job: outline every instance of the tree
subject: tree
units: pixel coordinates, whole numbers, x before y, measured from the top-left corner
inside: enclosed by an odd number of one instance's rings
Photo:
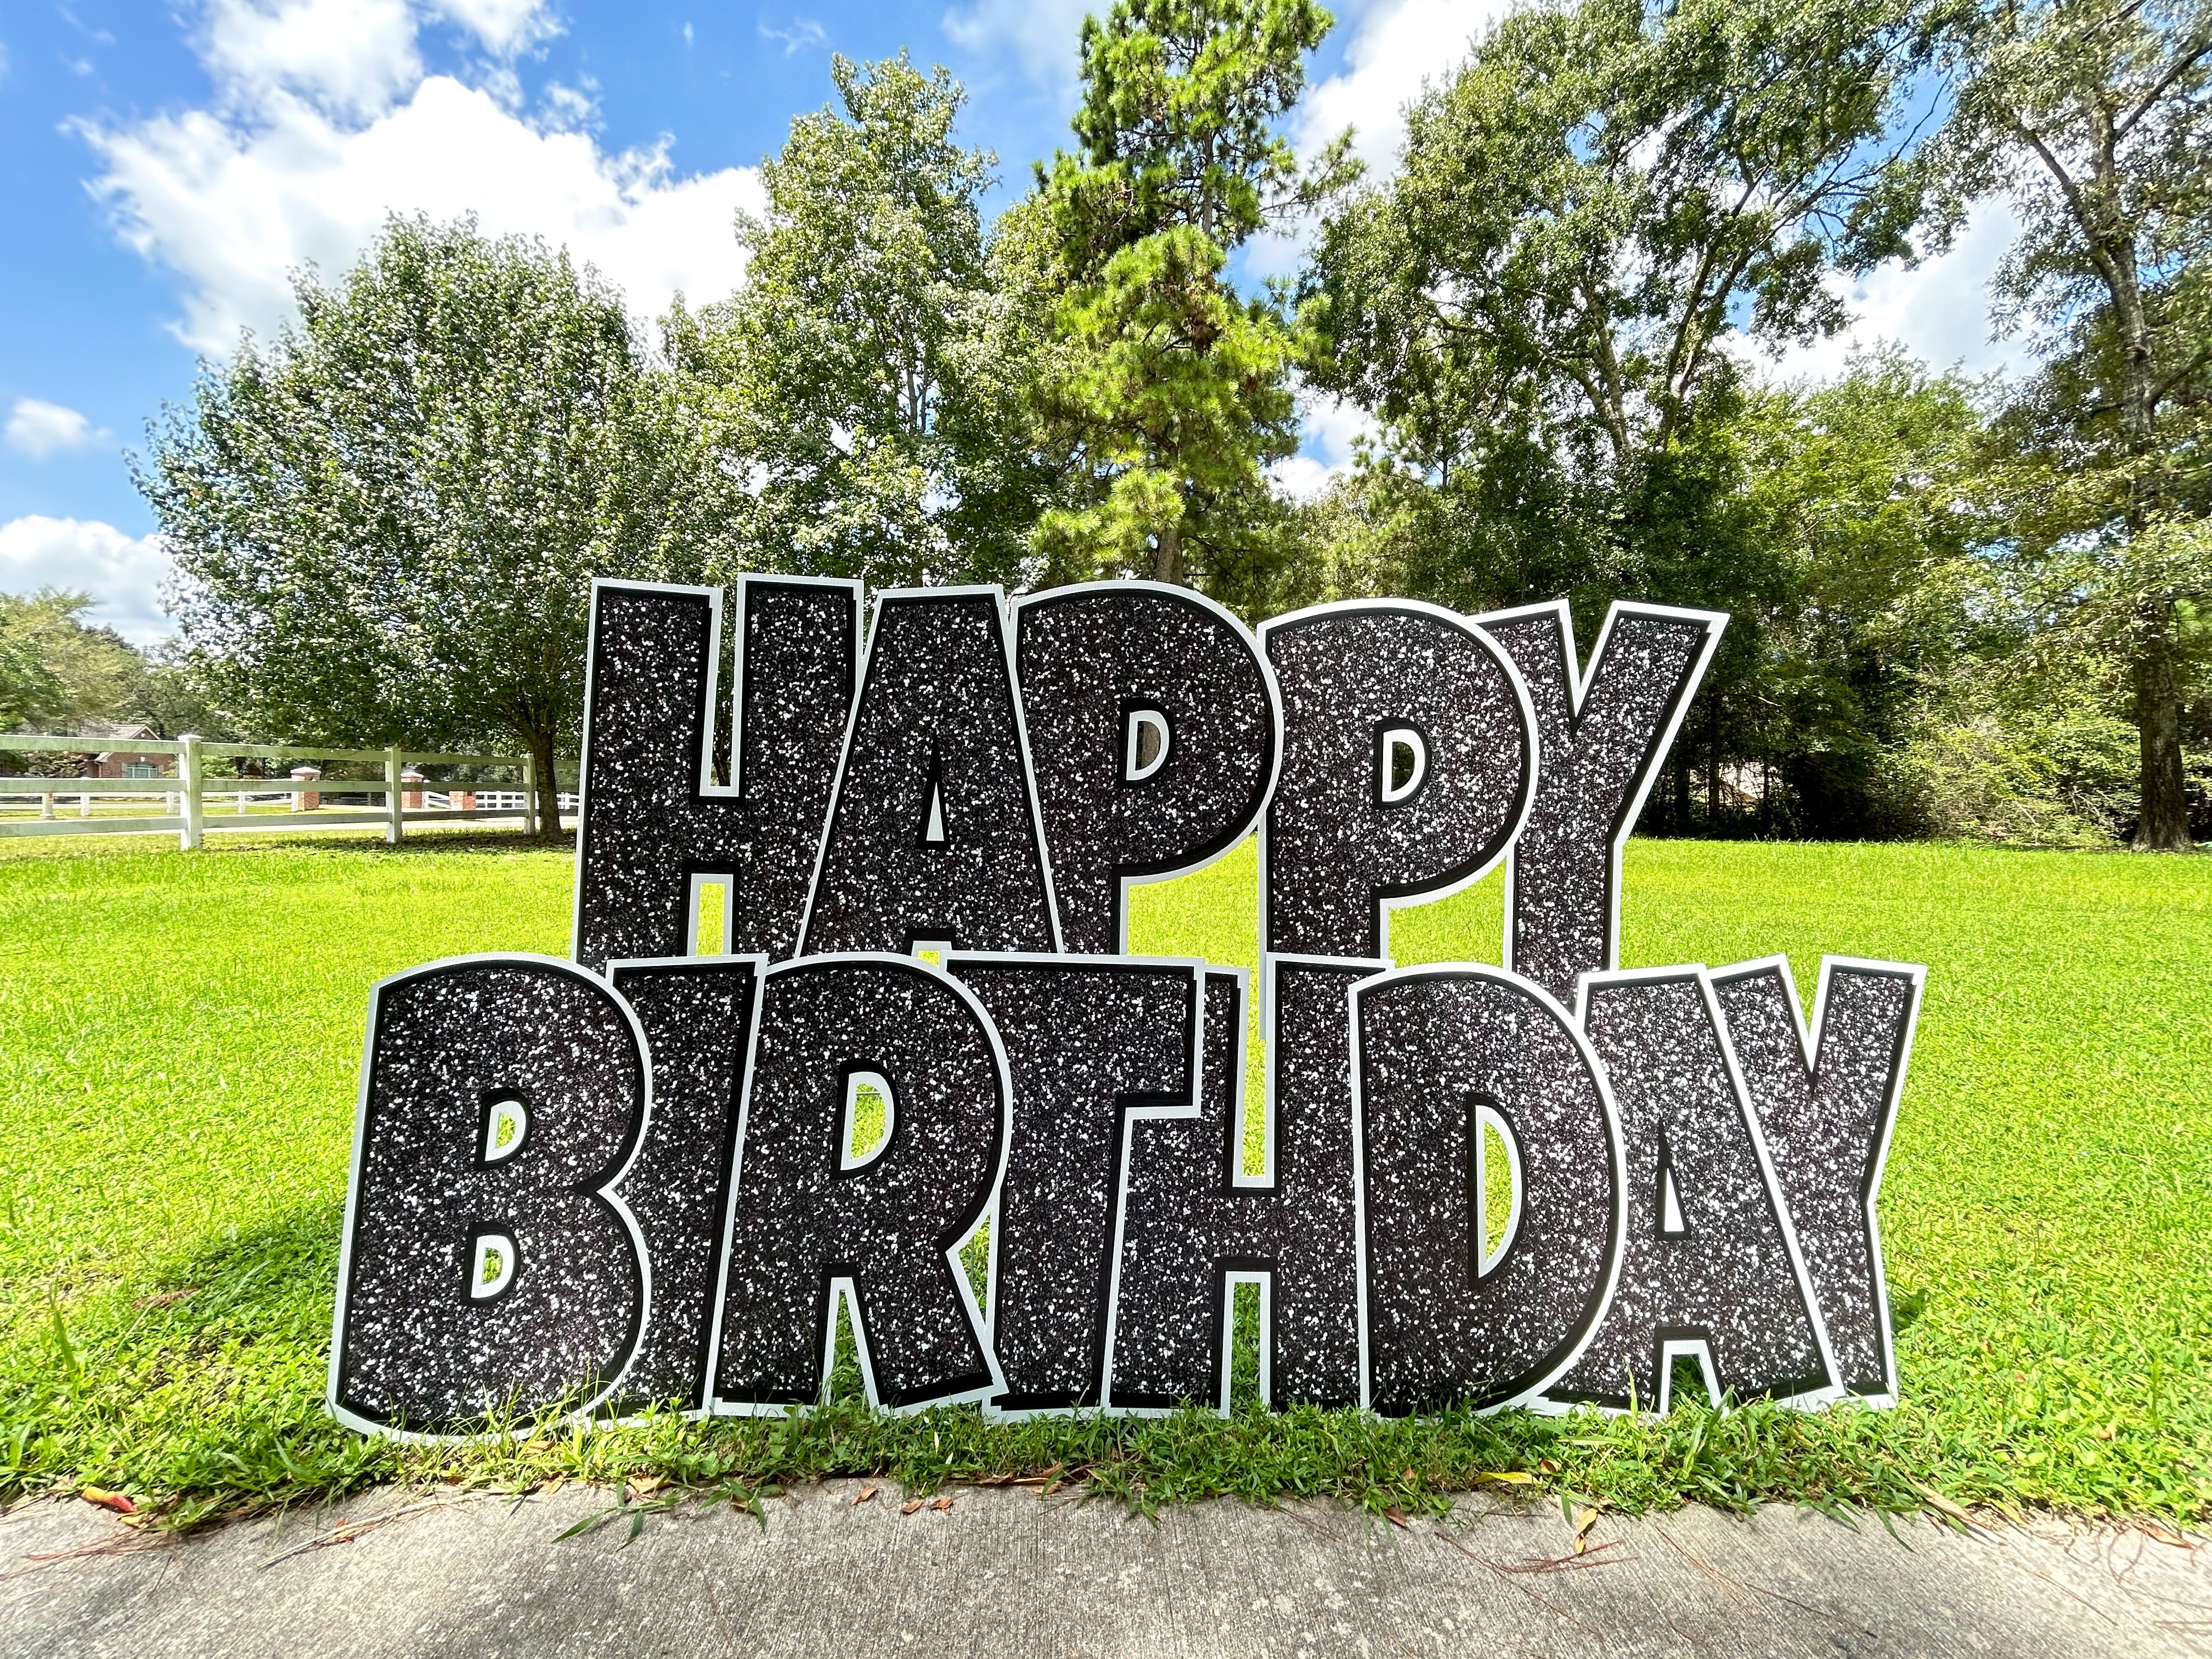
[[[1973,17],[1960,38],[1959,91],[1940,146],[1954,223],[1973,196],[2005,191],[2022,217],[2022,235],[1998,276],[1996,292],[2005,319],[2038,320],[2069,348],[2039,388],[2045,410],[2064,420],[2071,474],[2091,469],[2102,484],[2066,489],[2081,510],[2069,532],[2045,540],[2088,586],[2084,621],[2108,634],[2117,628],[2130,676],[2140,750],[2139,851],[2191,848],[2181,741],[2185,690],[2179,612],[2207,594],[2203,532],[2185,522],[2203,510],[2182,497],[2201,490],[2192,428],[2212,383],[2212,313],[2208,311],[2203,258],[2212,222],[2212,12],[2197,0],[2003,0]],[[2090,543],[2098,551],[2086,569],[2078,556]]]
[[[1750,393],[1746,349],[1812,340],[1842,325],[1847,311],[1826,276],[1909,253],[1924,178],[1913,153],[1915,69],[1931,48],[1914,0],[1565,0],[1508,14],[1457,71],[1414,103],[1397,176],[1354,198],[1323,224],[1304,313],[1322,343],[1310,380],[1380,416],[1375,466],[1402,475],[1387,493],[1403,504],[1418,484],[1437,498],[1426,511],[1402,511],[1409,564],[1448,602],[1478,609],[1568,594],[1587,638],[1613,598],[1627,596],[1722,609],[1734,616],[1676,751],[1677,773],[1655,813],[1686,823],[1692,754],[1702,750],[1707,817],[1722,817],[1723,757],[1743,755],[1767,717],[1761,620],[1787,608],[1789,568],[1745,510],[1740,427]]]
[[[1300,338],[1274,297],[1240,298],[1224,272],[1230,254],[1262,228],[1311,210],[1351,177],[1343,141],[1304,173],[1277,125],[1304,91],[1304,62],[1333,21],[1313,0],[1118,0],[1103,22],[1086,18],[1081,38],[1084,99],[1073,124],[1079,148],[1039,168],[1038,187],[1050,215],[1063,292],[1054,315],[1057,345],[1040,392],[1048,422],[1088,484],[1085,500],[1046,513],[1038,531],[1054,579],[1138,573],[1254,604],[1274,554],[1280,514],[1266,468],[1297,447],[1291,376],[1304,353]]]
[[[28,596],[0,593],[0,731],[65,727],[88,721],[111,721],[134,713],[136,696],[146,670],[140,653],[112,630],[87,623],[83,614],[94,605],[89,594],[47,587]]]
[[[1687,0],[1662,10],[1631,0],[1589,0],[1509,14],[1456,75],[1415,103],[1398,177],[1357,198],[1324,226],[1309,313],[1329,348],[1313,378],[1380,416],[1388,455],[1443,491],[1469,491],[1487,522],[1518,518],[1526,527],[1472,541],[1505,549],[1553,537],[1562,509],[1575,514],[1581,597],[1592,605],[1624,587],[1650,590],[1680,511],[1716,496],[1698,454],[1698,423],[1733,418],[1742,379],[1740,342],[1780,345],[1832,331],[1846,313],[1823,276],[1908,252],[1920,175],[1906,155],[1912,67],[1926,46],[1909,0]],[[1680,598],[1720,597],[1730,583],[1695,556]],[[1499,559],[1500,587],[1522,561]]]
[[[549,835],[559,751],[573,742],[580,712],[590,581],[595,575],[697,580],[709,558],[714,480],[665,377],[645,371],[618,299],[536,240],[483,238],[469,220],[445,226],[398,217],[334,289],[295,277],[301,321],[264,347],[248,336],[228,366],[203,366],[193,406],[157,426],[137,483],[155,507],[183,577],[179,611],[188,658],[219,701],[272,738],[337,744],[476,745],[510,735],[534,757]]]
[[[715,442],[752,489],[739,507],[760,562],[812,573],[863,576],[881,585],[1019,579],[1042,497],[1055,479],[1033,447],[1024,395],[1043,324],[1041,303],[1012,246],[986,241],[980,205],[996,158],[957,143],[952,131],[966,94],[941,67],[924,76],[904,56],[866,66],[836,56],[831,70],[842,104],[796,118],[782,151],[763,165],[768,213],[739,217],[738,234],[752,254],[743,290],[672,328],[678,362],[704,385]]]
[[[1980,672],[2016,647],[2016,635],[1990,612],[1982,566],[2001,527],[1985,486],[1988,386],[1929,373],[1895,347],[1854,355],[1844,374],[1832,384],[1765,389],[1751,398],[1739,424],[1743,503],[1752,538],[1778,554],[1782,602],[1756,619],[1765,644],[1744,753],[1771,769],[1761,811],[1768,828],[1838,837],[1909,832],[1921,827],[1922,810],[1892,787],[1891,763],[1966,667]]]

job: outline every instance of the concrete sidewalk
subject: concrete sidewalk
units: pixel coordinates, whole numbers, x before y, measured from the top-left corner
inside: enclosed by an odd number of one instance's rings
[[[2136,1532],[2052,1528],[1960,1536],[1923,1520],[1898,1523],[1902,1544],[1871,1517],[1851,1528],[1786,1509],[1739,1521],[1710,1510],[1596,1525],[1580,1559],[1554,1504],[1520,1512],[1469,1500],[1447,1522],[1396,1527],[1320,1505],[1275,1511],[1217,1502],[1133,1520],[1113,1504],[1016,1490],[954,1490],[952,1508],[902,1516],[895,1486],[856,1507],[860,1482],[836,1481],[769,1503],[767,1525],[728,1507],[684,1507],[567,1540],[557,1534],[611,1501],[578,1486],[526,1500],[389,1492],[174,1542],[133,1531],[77,1500],[25,1504],[0,1517],[0,1651],[9,1655],[410,1656],[810,1656],[892,1653],[1095,1659],[1108,1655],[1717,1656],[2212,1654],[2212,1550],[2164,1545]]]

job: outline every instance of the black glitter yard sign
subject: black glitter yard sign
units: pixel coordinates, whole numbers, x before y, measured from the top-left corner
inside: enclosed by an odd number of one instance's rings
[[[1684,1358],[1714,1401],[1892,1404],[1898,1390],[1875,1205],[1924,980],[1917,966],[1826,957],[1808,1027],[1785,960],[1620,969],[1620,851],[1726,623],[1717,614],[1616,604],[1583,665],[1565,602],[1469,618],[1411,600],[1328,604],[1250,629],[1202,595],[1148,582],[1091,583],[1009,600],[995,587],[879,593],[864,636],[858,583],[760,574],[735,589],[726,782],[715,781],[724,596],[713,589],[604,582],[593,592],[572,962],[514,953],[424,963],[373,989],[334,1323],[329,1404],[349,1425],[402,1437],[499,1434],[554,1414],[782,1414],[824,1396],[843,1309],[870,1401],[893,1412],[968,1401],[999,1416],[1229,1408],[1236,1285],[1259,1290],[1259,1397],[1271,1407],[1665,1410]],[[1197,870],[1258,835],[1260,995],[1245,969],[1128,954],[1128,887]],[[1391,913],[1458,891],[1504,861],[1508,889],[1501,963],[1393,964]],[[724,951],[702,952],[701,897],[720,890]],[[1264,1036],[1264,1089],[1246,1111],[1248,1021]]]

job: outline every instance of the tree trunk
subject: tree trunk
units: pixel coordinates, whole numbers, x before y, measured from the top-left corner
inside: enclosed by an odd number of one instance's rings
[[[523,733],[527,749],[533,758],[536,781],[534,807],[539,840],[556,842],[561,838],[558,787],[553,732],[550,729],[532,727]]]
[[[2124,441],[2132,464],[2126,515],[2130,539],[2143,533],[2164,504],[2165,483],[2154,461],[2158,453],[2155,340],[2142,286],[2138,240],[2142,228],[2117,206],[2124,198],[2118,149],[2124,134],[2110,104],[2092,102],[2087,110],[2091,155],[2089,177],[2077,181],[2069,174],[2049,144],[2030,129],[2020,128],[2064,192],[2117,325],[2122,351],[2119,410]],[[2171,601],[2162,597],[2148,602],[2136,636],[2132,667],[2140,750],[2140,819],[2132,846],[2138,851],[2191,851],[2183,784],[2179,698]]]
[[[2185,790],[2180,736],[2180,706],[2170,605],[2160,601],[2139,632],[2134,665],[2136,717],[2139,732],[2141,817],[2131,847],[2137,851],[2185,852],[2192,850]]]
[[[1709,828],[1718,830],[1721,808],[1720,784],[1721,726],[1722,718],[1721,700],[1717,690],[1708,692],[1707,816]]]
[[[2136,635],[2132,666],[2139,744],[2139,823],[2131,846],[2137,851],[2193,851],[2189,834],[2180,739],[2180,706],[2171,603],[2161,596],[2148,602]],[[2152,343],[2130,247],[2112,266],[2119,279],[2109,284],[2123,343],[2123,420],[2129,449],[2136,464],[2130,481],[2128,518],[2130,538],[2144,532],[2161,504],[2160,482],[2149,465],[2156,447],[2155,393],[2152,381]]]
[[[1160,582],[1181,586],[1185,582],[1179,526],[1169,526],[1159,531],[1157,534],[1154,578]]]

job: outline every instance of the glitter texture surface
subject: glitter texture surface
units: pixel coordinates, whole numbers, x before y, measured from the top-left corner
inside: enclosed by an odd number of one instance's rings
[[[1282,769],[1266,816],[1262,854],[1262,940],[1265,951],[1376,958],[1387,954],[1383,907],[1389,899],[1443,896],[1480,875],[1504,851],[1528,806],[1534,753],[1528,706],[1506,659],[1492,641],[1451,614],[1402,602],[1350,601],[1297,613],[1262,625],[1261,641],[1278,678],[1285,723]],[[1403,799],[1383,800],[1384,734],[1399,729],[1414,732],[1425,753],[1425,771]]]
[[[592,1403],[629,1363],[645,1310],[645,1282],[635,1237],[617,1206],[600,1194],[628,1159],[646,1110],[644,1059],[623,1005],[604,983],[567,964],[532,957],[483,957],[428,964],[381,984],[371,1006],[372,1034],[336,1334],[332,1404],[362,1426],[453,1433],[490,1410]],[[471,1296],[477,1239],[495,1233],[512,1242],[517,1260],[501,1294]],[[518,1101],[527,1123],[495,1161],[485,1160],[497,1103]]]
[[[672,1404],[687,1411],[702,1406],[716,1277],[741,1087],[750,1050],[762,957],[746,959],[681,958],[652,963],[613,964],[610,975],[616,990],[629,1002],[646,1036],[653,1080],[653,1104],[646,1133],[619,1190],[646,1238],[653,1286],[648,1322],[621,1392],[625,1405]]]
[[[1571,620],[1565,600],[1474,619],[1516,662],[1529,692],[1540,746],[1538,783],[1528,822],[1510,854],[1507,966],[1569,1003],[1580,975],[1616,964],[1620,851],[1726,618],[1717,614],[1616,604],[1608,614],[1587,683],[1578,686]]]
[[[743,793],[708,788],[702,771],[716,653],[714,603],[708,591],[603,583],[595,587],[574,945],[575,959],[595,970],[611,959],[672,957],[690,949],[690,876],[705,873],[734,878],[725,934],[729,950],[784,957],[793,953],[842,743],[854,683],[859,585],[746,578],[739,592],[744,623],[740,675],[744,713],[738,755]]]
[[[1198,1119],[1131,1124],[1115,1291],[1112,1404],[1122,1409],[1154,1409],[1222,1400],[1226,1273],[1241,1270],[1269,1273],[1269,1403],[1345,1406],[1358,1401],[1358,1273],[1350,1070],[1349,988],[1383,963],[1271,959],[1268,1181],[1239,1185],[1244,1018],[1238,977],[1209,971],[1201,1111]]]
[[[1748,963],[1713,972],[1714,988],[1795,1228],[1843,1386],[1852,1394],[1894,1401],[1897,1385],[1875,1203],[1925,970],[1912,965],[1823,958],[1814,1066],[1808,1069],[1795,990],[1784,960]]]
[[[1274,774],[1279,717],[1273,690],[1249,634],[1232,615],[1189,592],[1132,581],[1054,591],[1018,602],[1016,625],[1018,676],[1065,949],[1108,954],[1127,949],[1122,879],[1195,867],[1236,843],[1255,820]],[[1133,710],[1152,710],[1167,726],[1166,754],[1149,776],[1128,779],[1124,738]]]
[[[1622,1121],[1628,1180],[1627,1232],[1616,1292],[1606,1317],[1577,1365],[1547,1392],[1553,1400],[1664,1410],[1669,1399],[1666,1344],[1704,1341],[1719,1389],[1737,1401],[1806,1395],[1831,1386],[1808,1294],[1785,1234],[1784,1212],[1763,1167],[1750,1109],[1726,1060],[1716,1012],[1700,970],[1686,967],[1595,979],[1583,988],[1583,1026],[1607,1073]],[[1671,1187],[1680,1228],[1671,1231],[1664,1194]]]
[[[739,585],[743,629],[737,668],[739,696],[735,782],[748,809],[747,862],[734,869],[723,947],[729,953],[760,952],[779,961],[794,954],[827,817],[857,678],[861,583],[748,576]]]
[[[1057,944],[1003,631],[1001,599],[996,588],[884,594],[878,603],[861,692],[805,930],[808,951],[905,951],[925,940],[969,950],[1054,951]]]
[[[993,1406],[1006,1412],[1056,1410],[1100,1403],[1114,1231],[1115,1182],[1125,1112],[1190,1111],[1197,1070],[1198,964],[1127,958],[1111,962],[951,957],[946,971],[976,994],[1000,1035],[1014,1093],[1007,1162],[993,1224],[993,1272],[988,1299],[991,1335],[1007,1387]]]
[[[815,1401],[827,1382],[832,1279],[850,1279],[857,1292],[872,1399],[900,1408],[978,1395],[994,1386],[985,1334],[949,1253],[971,1231],[988,1202],[1003,1155],[1007,1108],[1004,1066],[988,1021],[955,985],[923,964],[878,957],[830,957],[783,963],[767,973],[740,1137],[714,1367],[718,1407],[775,1407]],[[875,1073],[890,1085],[890,1130],[877,1155],[854,1169],[840,1169],[848,1078],[856,1072]]]
[[[1616,1265],[1621,1211],[1619,1127],[1592,1059],[1561,1011],[1502,969],[1468,966],[1407,970],[1355,991],[1366,1251],[1369,1403],[1387,1416],[1467,1404],[1490,1408],[1528,1398],[1568,1362],[1598,1322]],[[1510,1128],[1522,1177],[1517,1226],[1489,1272],[1478,1273],[1482,1246],[1475,1158],[1485,1106]]]

